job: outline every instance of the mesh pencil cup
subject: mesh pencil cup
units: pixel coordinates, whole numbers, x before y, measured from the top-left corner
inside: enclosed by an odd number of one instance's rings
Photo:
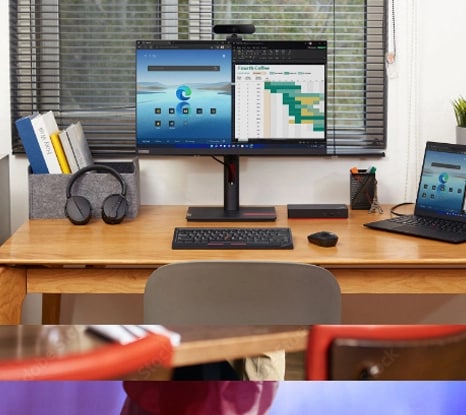
[[[371,207],[375,192],[375,188],[376,182],[375,173],[367,173],[362,172],[358,173],[350,173],[350,196],[351,200],[350,205],[353,210],[367,210],[371,208]]]

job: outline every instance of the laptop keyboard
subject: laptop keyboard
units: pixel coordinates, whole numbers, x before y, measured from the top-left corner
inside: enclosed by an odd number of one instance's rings
[[[451,233],[466,233],[466,223],[437,218],[425,217],[418,216],[414,215],[407,215],[405,216],[401,216],[388,219],[391,222],[423,227],[432,229],[434,231],[439,231]]]
[[[266,227],[254,228],[243,227],[239,228],[197,227],[182,228],[178,227],[174,231],[172,246],[173,249],[293,249],[293,243],[291,228]]]

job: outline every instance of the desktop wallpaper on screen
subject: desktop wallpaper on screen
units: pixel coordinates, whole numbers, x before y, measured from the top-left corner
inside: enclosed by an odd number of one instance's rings
[[[428,148],[425,155],[422,174],[420,180],[417,201],[419,207],[440,212],[449,213],[453,215],[465,215],[466,162],[466,156],[461,152],[454,153],[450,152],[432,150]]]
[[[231,79],[232,51],[219,43],[218,47],[207,48],[165,49],[137,49],[137,83],[136,87],[137,135],[138,139],[154,143],[159,141],[163,143],[180,141],[193,144],[211,141],[230,143],[232,131],[231,108]]]

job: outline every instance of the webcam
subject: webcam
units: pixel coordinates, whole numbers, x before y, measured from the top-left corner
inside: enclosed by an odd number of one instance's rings
[[[255,31],[255,26],[252,24],[217,24],[219,25],[214,25],[213,30],[214,34],[253,34]]]

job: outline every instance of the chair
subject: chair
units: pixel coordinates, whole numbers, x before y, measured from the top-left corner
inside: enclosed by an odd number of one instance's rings
[[[307,353],[306,376],[308,380],[450,380],[466,379],[466,325],[317,325],[310,328]]]
[[[327,324],[335,324],[340,322],[341,314],[341,295],[340,288],[335,278],[329,271],[317,266],[295,263],[278,262],[218,261],[189,261],[165,265],[154,271],[147,281],[144,293],[144,323],[149,324],[178,325],[268,325],[276,324],[307,325],[318,323]],[[215,362],[211,364],[175,369],[174,379],[192,380],[196,379],[211,380],[222,380],[226,378],[224,374],[233,368],[226,362]],[[135,385],[136,393],[130,394],[125,405],[128,409],[140,403],[139,395],[145,392],[153,396],[157,387],[147,383]],[[235,374],[227,373],[227,377],[235,378]],[[136,413],[128,410],[125,414]]]
[[[264,261],[193,261],[175,263],[163,266],[154,271],[147,281],[144,294],[144,321],[148,324],[181,325],[263,325],[278,324],[299,325],[322,324],[339,324],[341,316],[341,296],[339,284],[333,275],[326,269],[312,265],[296,263]]]
[[[89,351],[75,352],[63,355],[50,353],[45,356],[40,356],[0,361],[0,380],[92,380],[119,379],[144,369],[149,371],[150,366],[158,365],[161,380],[171,379],[171,364],[173,352],[173,345],[167,336],[155,334],[149,334],[128,344],[112,343]]]
[[[147,281],[144,294],[144,323],[149,324],[178,325],[259,325],[286,324],[290,325],[335,324],[340,323],[341,313],[341,295],[340,288],[334,276],[327,270],[317,266],[297,263],[264,261],[189,261],[165,265],[154,271]],[[190,367],[177,368],[174,373],[174,379],[198,379],[209,380],[237,378],[237,374],[262,377],[265,366],[270,363],[271,372],[280,379],[284,366],[284,354],[261,356],[261,365],[252,364],[251,367],[261,367],[250,372],[242,366],[249,361],[231,362],[237,370],[233,374],[230,363],[218,362]]]

